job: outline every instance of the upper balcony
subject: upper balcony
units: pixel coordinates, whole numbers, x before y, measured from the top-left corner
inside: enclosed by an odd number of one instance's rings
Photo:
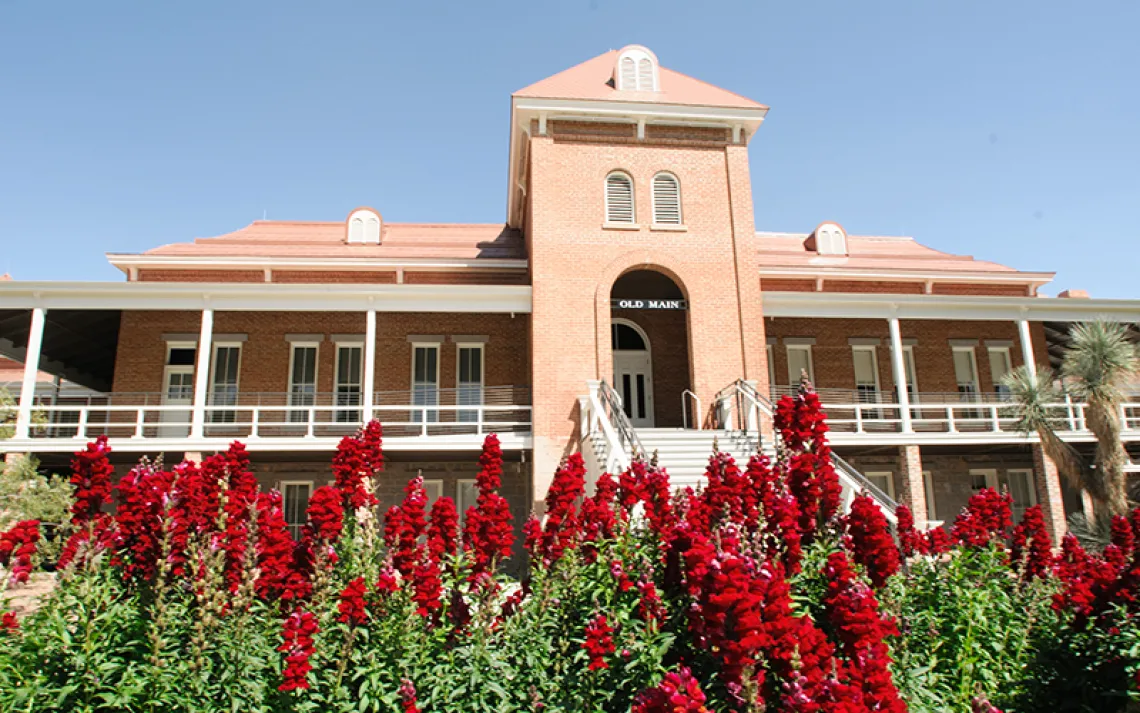
[[[125,452],[210,451],[223,449],[233,440],[241,440],[250,451],[321,451],[334,449],[339,440],[360,428],[368,416],[359,394],[307,393],[211,393],[202,409],[202,434],[193,435],[194,405],[161,393],[98,393],[74,391],[57,393],[38,392],[28,438],[6,440],[5,448],[12,451],[67,452],[100,435],[107,435],[113,448]],[[531,448],[532,408],[529,387],[503,386],[478,389],[423,389],[375,392],[370,415],[383,423],[386,451],[464,450],[479,449],[486,434],[497,433],[505,451]]]

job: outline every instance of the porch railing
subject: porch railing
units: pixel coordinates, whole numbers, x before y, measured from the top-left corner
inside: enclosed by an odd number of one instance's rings
[[[483,435],[489,433],[531,433],[532,413],[529,387],[484,387],[479,394],[471,389],[427,389],[375,392],[372,412],[384,425],[386,437],[417,437],[443,435]],[[246,392],[234,394],[213,394],[206,400],[204,436],[208,437],[249,439],[338,437],[355,432],[362,424],[365,416],[359,393],[268,393]],[[117,438],[154,439],[175,439],[189,436],[193,407],[188,403],[172,403],[160,393],[110,393],[37,400],[34,409],[39,416],[29,432],[32,439],[73,438],[80,441],[102,434]]]

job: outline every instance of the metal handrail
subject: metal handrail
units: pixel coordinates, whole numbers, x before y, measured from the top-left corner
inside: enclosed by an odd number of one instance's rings
[[[691,389],[686,389],[681,392],[683,428],[688,430],[688,413],[686,397],[691,398],[696,404],[696,421],[695,425],[698,431],[702,427],[700,419],[703,409],[701,399]]]
[[[629,418],[624,410],[621,398],[606,381],[602,380],[599,386],[599,397],[607,413],[601,415],[608,418],[618,434],[620,445],[627,447],[633,457],[646,455],[645,450]]]
[[[866,491],[885,508],[889,509],[888,518],[893,520],[894,513],[899,504],[895,500],[849,463],[838,455],[832,453],[832,460],[836,468],[858,483],[862,490]]]

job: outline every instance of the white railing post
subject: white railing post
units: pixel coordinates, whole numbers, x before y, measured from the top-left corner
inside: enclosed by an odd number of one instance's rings
[[[251,427],[250,438],[259,438],[260,407],[259,406],[252,408],[251,415]]]
[[[89,415],[90,403],[88,403],[81,407],[78,420],[76,434],[76,439],[86,439],[87,425]]]
[[[206,404],[212,349],[213,309],[206,309],[201,312],[201,324],[196,361],[195,384],[192,411],[192,419],[190,433],[191,438],[204,438]]]
[[[1076,431],[1077,427],[1073,403],[1070,394],[1066,393],[1065,398],[1067,414],[1069,425],[1071,431]]]
[[[1031,376],[1036,377],[1037,372],[1032,342],[1030,328],[1028,320],[1019,320],[1018,323],[1023,360],[1027,370]]]
[[[992,422],[992,432],[1000,432],[1000,428],[998,412],[998,406],[994,405],[990,407]]]
[[[476,435],[482,435],[484,431],[485,405],[481,404],[477,406],[477,427]]]
[[[32,408],[34,401],[46,315],[46,308],[37,307],[32,309],[31,314],[30,328],[24,362],[24,370],[19,401],[16,425],[13,433],[15,439],[29,439],[32,416]]]
[[[899,321],[897,317],[892,317],[888,319],[891,344],[891,353],[893,373],[897,394],[897,398],[900,408],[900,420],[902,432],[909,433],[913,431],[906,377],[902,342]]]
[[[316,417],[316,409],[310,406],[307,410],[307,426],[306,437],[311,438],[315,437],[314,428]]]
[[[859,404],[857,402],[854,409],[855,415],[855,419],[856,433],[864,433],[864,430],[862,414],[862,410]]]
[[[145,408],[141,406],[137,408],[136,425],[135,431],[132,437],[136,439],[140,439],[144,437],[143,428],[144,430],[145,414]]]
[[[579,428],[580,438],[584,439],[590,435],[592,431],[591,424],[591,418],[589,402],[589,396],[578,396],[579,412]]]
[[[376,355],[376,311],[371,309],[366,312],[366,326],[364,346],[363,405],[363,419],[366,424],[373,419],[374,407],[375,367]]]
[[[946,410],[948,425],[948,432],[953,433],[958,432],[954,417],[954,406],[950,405],[946,406]]]

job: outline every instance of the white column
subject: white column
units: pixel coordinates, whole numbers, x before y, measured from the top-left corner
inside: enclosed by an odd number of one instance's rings
[[[197,351],[194,395],[193,400],[191,429],[190,438],[204,438],[205,411],[212,351],[213,309],[203,309],[201,317],[201,327]]]
[[[24,364],[24,371],[14,434],[14,439],[27,439],[30,434],[31,419],[36,387],[45,321],[46,312],[45,308],[32,308],[30,327]]]
[[[376,342],[376,310],[367,310],[366,315],[366,327],[364,345],[363,406],[364,418],[365,423],[371,421],[373,417],[375,374]]]
[[[1035,377],[1037,372],[1030,329],[1028,320],[1019,320],[1018,325],[1020,336],[1023,361],[1029,374]]]
[[[893,317],[888,319],[891,344],[890,346],[894,380],[896,385],[897,397],[900,408],[902,431],[906,433],[913,432],[909,399],[906,381],[906,374],[900,328],[898,318]]]

